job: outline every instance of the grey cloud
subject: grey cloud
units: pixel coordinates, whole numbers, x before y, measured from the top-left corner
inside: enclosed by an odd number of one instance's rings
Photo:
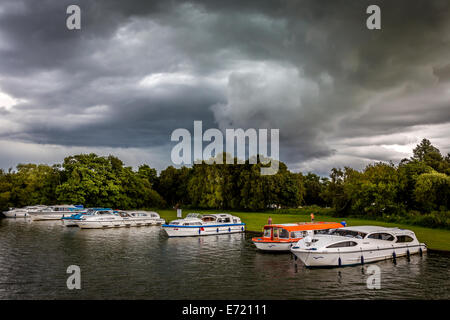
[[[433,74],[437,76],[440,82],[446,82],[450,81],[450,64],[446,65],[441,67],[437,66],[433,68]]]
[[[377,136],[408,131],[421,124],[435,125],[449,122],[448,90],[450,45],[450,7],[447,1],[254,1],[93,1],[4,1],[0,6],[0,90],[21,101],[18,105],[0,111],[1,120],[15,125],[0,131],[1,139],[67,146],[138,147],[168,146],[171,130],[181,127],[190,128],[194,120],[203,120],[205,127],[280,128],[282,160],[299,167],[305,162],[339,157],[339,143],[357,136],[367,137],[366,146],[376,142]],[[82,9],[82,31],[70,32],[65,27],[65,8],[70,4],[79,4]],[[382,30],[370,31],[365,26],[365,10],[369,4],[379,4],[382,10]],[[181,75],[188,80],[179,82],[160,79],[149,86],[141,85],[147,76]],[[349,149],[348,157],[353,151],[356,160],[362,158],[358,150]],[[375,153],[376,157],[383,158],[381,153]]]

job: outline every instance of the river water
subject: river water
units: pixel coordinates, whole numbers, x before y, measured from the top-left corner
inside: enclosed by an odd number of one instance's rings
[[[242,234],[181,238],[168,238],[160,227],[150,227],[91,230],[63,227],[59,221],[28,221],[24,219],[0,219],[0,299],[450,299],[450,256],[438,253],[428,253],[423,256],[412,256],[410,262],[405,258],[397,258],[397,265],[390,261],[374,263],[381,269],[381,290],[367,289],[368,265],[342,268],[320,269],[306,269],[300,261],[295,261],[290,254],[259,253],[251,242],[251,234]],[[81,271],[81,290],[69,290],[65,284],[69,275],[66,271],[69,265],[78,265]]]

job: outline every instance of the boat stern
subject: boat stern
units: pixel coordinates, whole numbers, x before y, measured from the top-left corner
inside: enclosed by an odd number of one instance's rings
[[[257,238],[252,238],[252,240],[257,249],[264,251],[289,251],[292,245],[292,243],[291,242],[287,242],[267,241],[260,237],[255,237]]]

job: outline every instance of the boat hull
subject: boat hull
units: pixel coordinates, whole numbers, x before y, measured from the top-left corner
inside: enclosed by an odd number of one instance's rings
[[[296,243],[294,242],[271,242],[265,241],[263,242],[253,241],[257,249],[265,251],[282,251],[289,252],[292,245]]]
[[[79,213],[78,211],[62,211],[54,212],[48,211],[50,212],[40,211],[33,211],[29,212],[29,217],[34,221],[55,220],[59,220],[65,217],[69,217],[74,214]]]
[[[128,220],[125,219],[123,220],[116,219],[118,220],[112,219],[114,220],[103,220],[99,221],[91,220],[75,220],[76,225],[82,229],[97,229],[112,228],[129,227],[152,226],[161,225],[165,221],[162,219],[150,219]]]
[[[335,267],[355,265],[379,261],[391,259],[408,255],[419,254],[427,251],[426,244],[418,244],[417,245],[379,248],[373,248],[336,253],[337,252],[331,252],[319,251],[291,248],[291,252],[297,256],[307,267]]]
[[[65,227],[77,227],[77,221],[78,221],[80,220],[70,219],[61,219],[62,223]]]
[[[17,212],[11,211],[7,211],[2,213],[8,218],[25,218],[29,217],[28,213],[27,212],[15,211]]]
[[[164,225],[163,224],[163,228],[169,237],[180,237],[199,236],[203,236],[223,234],[240,233],[245,231],[245,223],[240,223],[238,224],[229,224],[206,226],[208,225],[190,226]]]
[[[64,217],[64,214],[30,214],[29,217],[30,217],[32,221],[38,221],[55,220],[59,220]],[[67,216],[69,213],[66,214],[66,215]]]

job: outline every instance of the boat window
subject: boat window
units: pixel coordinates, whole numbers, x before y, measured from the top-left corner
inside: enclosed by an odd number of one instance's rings
[[[304,231],[292,231],[291,234],[291,238],[302,238],[306,236],[306,232]]]
[[[184,225],[203,225],[199,222],[192,222],[190,223],[184,223]]]
[[[288,239],[289,237],[289,232],[285,229],[279,229],[279,238]]]
[[[357,243],[353,241],[344,241],[346,242],[341,242],[337,243],[327,246],[327,248],[333,248],[348,247],[352,247],[357,245]]]
[[[278,238],[278,229],[275,229],[274,227],[273,232],[273,237]]]
[[[399,235],[401,236],[397,236],[397,241],[395,242],[400,243],[405,243],[414,241],[415,240],[411,237],[406,235]]]
[[[328,234],[332,233],[335,229],[323,229],[321,230],[316,230],[315,229],[314,234]]]
[[[170,222],[171,225],[179,225],[179,222]]]
[[[271,229],[269,228],[265,229],[264,230],[264,234],[263,236],[265,237],[269,237],[270,239],[271,235]]]
[[[337,229],[333,231],[332,234],[340,236],[351,237],[352,237],[360,239],[364,238],[367,234],[365,233],[351,230],[347,230]]]
[[[190,218],[201,218],[202,216],[201,214],[197,213],[190,213],[185,217]]]
[[[374,233],[372,234],[371,234],[366,238],[375,239],[389,241],[393,241],[395,237],[388,233]]]

